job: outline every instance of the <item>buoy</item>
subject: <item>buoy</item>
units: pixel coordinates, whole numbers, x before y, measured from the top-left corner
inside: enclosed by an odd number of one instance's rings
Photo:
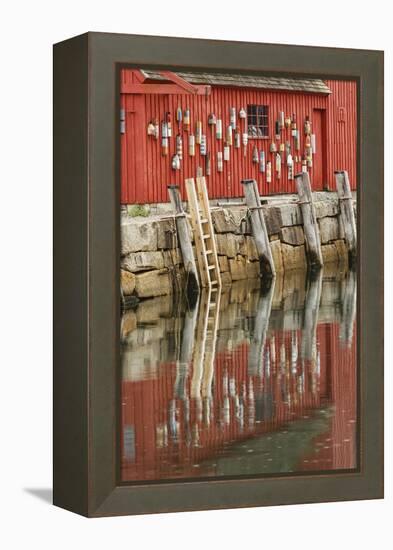
[[[305,147],[309,148],[310,146],[311,148],[311,137],[308,133],[308,135],[306,135],[305,142]]]
[[[163,135],[161,144],[162,148],[162,154],[163,156],[167,156],[168,154],[169,146],[168,137],[164,137]]]
[[[196,124],[196,129],[195,140],[197,144],[199,144],[201,143],[202,133],[202,123],[201,121],[197,121]]]
[[[306,146],[305,152],[305,156],[307,160],[312,160],[312,150],[311,146],[307,147]]]
[[[291,155],[290,153],[287,157],[288,175],[288,179],[293,181],[294,177],[293,160]]]
[[[281,157],[279,153],[276,154],[275,167],[277,175],[277,179],[280,179],[281,177]]]
[[[172,137],[171,117],[171,116],[170,112],[167,112],[166,115],[167,130],[168,136],[166,137]]]
[[[285,145],[284,143],[280,143],[279,147],[279,151],[282,152],[286,151],[285,150]]]
[[[229,161],[230,159],[230,147],[228,146],[224,146],[224,161]]]
[[[180,126],[182,121],[183,115],[182,108],[180,107],[178,107],[176,113],[176,118],[179,128]]]
[[[226,144],[228,145],[232,145],[232,131],[233,129],[231,125],[230,124],[227,128],[226,133]]]
[[[289,141],[286,141],[285,146],[285,150],[286,156],[288,159],[288,157],[291,153],[291,145]]]
[[[264,151],[260,151],[259,166],[259,171],[262,173],[266,172],[265,171],[265,153]]]
[[[154,123],[152,122],[154,121],[150,121],[147,128],[147,134],[150,136],[155,136],[156,132]]]
[[[274,141],[272,141],[270,145],[270,152],[273,153],[277,151],[277,149],[276,145]]]
[[[182,136],[179,134],[177,134],[176,139],[176,151],[178,156],[181,161],[183,157],[183,147]]]
[[[166,122],[164,121],[162,121],[161,126],[161,134],[163,138],[167,138],[169,137],[168,132],[168,126]]]
[[[311,122],[308,115],[306,118],[304,124],[304,131],[305,135],[307,135],[311,134]]]
[[[285,120],[285,126],[287,129],[290,128],[291,124],[291,119],[290,117],[286,117]]]
[[[189,146],[189,156],[195,156],[195,137],[193,134],[189,134],[188,142]]]
[[[248,137],[248,133],[244,133],[242,134],[243,152],[244,156],[248,155],[247,154]]]
[[[211,113],[208,118],[208,124],[211,126],[216,125],[217,119],[215,114],[213,113]]]
[[[247,115],[245,109],[243,108],[241,108],[239,112],[239,118],[242,119],[246,119]]]
[[[172,169],[176,170],[180,170],[180,159],[178,155],[176,153],[172,158]]]
[[[286,161],[288,166],[293,165],[293,159],[291,154],[289,153],[287,156],[287,157]]]
[[[252,162],[254,163],[258,163],[259,159],[257,146],[256,148],[255,144],[253,148],[252,158]]]
[[[317,153],[316,152],[316,136],[315,134],[311,134],[311,145],[313,154]]]
[[[291,126],[292,130],[296,130],[297,126],[296,125],[296,115],[297,114],[293,113],[291,119]],[[293,133],[292,131],[292,135],[294,135]]]
[[[266,182],[271,184],[272,178],[271,161],[268,161],[266,164]]]
[[[221,119],[217,119],[216,122],[216,139],[221,140],[222,138],[222,121]]]
[[[294,141],[295,146],[295,150],[299,151],[300,149],[300,134],[299,130],[295,130],[296,133]]]
[[[236,132],[235,135],[235,148],[240,148],[241,144],[241,137],[239,132]]]
[[[223,153],[221,152],[217,152],[217,170],[218,172],[222,172],[223,170]]]
[[[232,129],[235,130],[236,128],[236,108],[232,107],[230,109],[230,124]]]
[[[208,152],[205,158],[205,172],[207,176],[211,175],[211,156],[210,152]]]
[[[204,156],[205,156],[207,151],[206,150],[206,135],[204,134],[203,133],[201,137],[200,148],[200,154]]]
[[[276,140],[279,140],[280,138],[280,125],[278,120],[276,120],[275,123],[275,134]]]
[[[303,156],[302,159],[302,172],[305,173],[307,172],[307,162],[305,158]]]
[[[186,108],[184,112],[183,124],[186,130],[188,130],[190,125],[190,109],[188,108]]]
[[[279,122],[280,130],[284,128],[285,126],[285,116],[284,111],[280,111],[279,114]]]

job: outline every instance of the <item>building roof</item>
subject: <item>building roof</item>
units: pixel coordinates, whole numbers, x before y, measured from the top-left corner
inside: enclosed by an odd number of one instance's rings
[[[290,78],[252,75],[220,73],[177,72],[173,72],[191,84],[199,84],[214,85],[232,87],[243,87],[301,92],[324,94],[330,94],[331,91],[324,81],[319,79]],[[141,69],[144,76],[150,80],[167,81],[158,71]]]

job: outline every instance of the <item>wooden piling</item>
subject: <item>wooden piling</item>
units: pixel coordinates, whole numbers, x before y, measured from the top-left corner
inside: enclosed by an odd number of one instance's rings
[[[322,277],[323,271],[319,270],[315,277],[309,279],[308,283],[308,287],[305,300],[302,334],[301,353],[302,360],[304,359],[316,362],[317,356],[316,334],[318,321],[318,316],[320,304],[322,288]]]
[[[295,179],[299,198],[299,203],[302,213],[307,253],[307,259],[310,269],[318,269],[323,266],[323,262],[318,224],[317,222],[311,189],[310,181],[308,172],[302,172],[295,175]]]
[[[350,263],[356,258],[357,252],[357,236],[355,219],[353,206],[353,202],[351,190],[347,171],[335,171],[336,186],[338,195],[340,210],[340,219],[348,249],[348,252]]]
[[[253,236],[255,241],[259,257],[261,275],[267,278],[271,279],[275,277],[276,273],[271,250],[270,243],[267,231],[256,181],[251,179],[249,180],[242,180],[246,203],[250,212],[251,223]]]
[[[176,216],[176,222],[177,232],[186,274],[186,291],[188,295],[198,293],[200,288],[197,268],[194,256],[187,218],[183,208],[179,188],[177,185],[170,185],[168,188],[169,197]]]

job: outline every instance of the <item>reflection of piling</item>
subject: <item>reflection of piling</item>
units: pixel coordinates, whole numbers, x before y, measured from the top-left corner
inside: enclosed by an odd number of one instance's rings
[[[304,316],[302,333],[301,354],[301,358],[309,360],[316,360],[316,334],[318,319],[318,314],[321,297],[322,283],[322,269],[315,278],[309,280],[309,284],[305,299]]]
[[[352,343],[354,323],[356,316],[356,294],[357,286],[356,273],[354,270],[350,270],[347,279],[342,282],[343,287],[342,304],[342,314],[340,322],[340,340],[346,347],[350,347]]]
[[[180,195],[179,187],[175,185],[168,186],[168,191],[171,203],[176,215],[176,222],[177,232],[187,279],[187,286],[186,290],[188,295],[199,292],[199,281],[197,269],[193,251],[189,228]]]
[[[259,296],[253,333],[249,348],[248,367],[248,376],[262,376],[264,352],[270,317],[275,284],[274,285],[274,280],[267,294]]]
[[[357,249],[357,237],[352,195],[347,171],[335,171],[336,184],[340,209],[340,220],[344,235],[347,244],[350,264],[356,259]]]
[[[257,184],[255,180],[242,180],[245,198],[246,203],[250,212],[252,231],[259,257],[261,275],[270,279],[275,277],[275,269],[268,235],[263,213]]]
[[[318,226],[313,201],[309,176],[307,172],[303,172],[295,175],[295,179],[299,198],[299,203],[302,213],[305,237],[306,241],[308,263],[311,269],[320,268],[323,264],[321,246]]]
[[[184,323],[181,337],[181,341],[178,361],[177,362],[175,386],[175,394],[177,398],[186,399],[186,381],[188,374],[190,364],[192,360],[193,349],[195,340],[195,331],[197,318],[198,308],[196,305],[194,308],[185,310]]]

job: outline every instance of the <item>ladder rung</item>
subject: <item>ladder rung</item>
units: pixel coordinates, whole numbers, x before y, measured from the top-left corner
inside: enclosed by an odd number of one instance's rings
[[[210,283],[211,281],[211,285],[217,285],[218,283],[218,281],[216,280],[211,280]]]
[[[208,270],[216,269],[216,266],[214,265],[209,265],[208,268]]]
[[[212,308],[216,307],[217,304],[215,302],[211,302],[209,305],[210,308]]]
[[[206,255],[209,255],[213,253],[213,251],[211,250],[206,250]]]
[[[202,218],[200,219],[201,223],[207,223],[208,221],[208,219],[204,218]]]
[[[209,234],[204,234],[203,237],[203,239],[206,239],[211,238],[211,235]]]

